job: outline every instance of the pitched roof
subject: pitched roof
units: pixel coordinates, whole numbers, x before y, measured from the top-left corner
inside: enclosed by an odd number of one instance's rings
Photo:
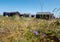
[[[37,14],[43,14],[41,15],[45,14],[54,15],[50,12],[37,12]]]
[[[5,12],[3,13],[12,14],[21,14],[18,12]]]

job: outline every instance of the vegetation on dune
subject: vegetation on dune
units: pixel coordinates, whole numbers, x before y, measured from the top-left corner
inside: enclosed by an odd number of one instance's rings
[[[23,18],[25,17],[21,18],[17,17],[19,16],[7,17],[0,16],[0,42],[59,42],[60,38],[60,19],[46,20],[41,19],[29,18]]]

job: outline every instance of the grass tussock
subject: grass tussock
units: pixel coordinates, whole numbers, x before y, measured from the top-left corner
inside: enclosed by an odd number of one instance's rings
[[[59,42],[60,38],[60,20],[59,19],[47,20],[40,19],[30,18],[19,18],[18,16],[10,17],[5,17],[1,16],[0,19],[0,42]],[[55,38],[55,39],[54,40],[54,38]]]

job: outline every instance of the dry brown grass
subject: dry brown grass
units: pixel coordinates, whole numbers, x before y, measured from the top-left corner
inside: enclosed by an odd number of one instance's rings
[[[14,17],[0,17],[0,40],[1,42],[27,42],[27,41],[25,41],[25,38],[24,39],[26,32],[31,29],[33,30],[42,30],[47,32],[47,30],[51,29],[52,30],[53,29],[53,32],[55,30],[54,28],[55,28],[54,24],[52,26],[51,23],[55,22],[57,20],[53,19],[53,20],[43,20],[43,19],[35,19],[35,18],[19,18],[19,17],[14,18]],[[18,18],[18,19],[17,18]],[[16,20],[17,19],[17,20]],[[22,41],[23,40],[23,41]]]

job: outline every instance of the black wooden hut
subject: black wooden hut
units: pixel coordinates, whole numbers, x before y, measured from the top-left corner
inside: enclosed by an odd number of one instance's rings
[[[20,14],[20,18],[21,16],[25,17],[29,17],[32,16],[28,13],[23,13],[25,14]]]
[[[4,11],[3,16],[8,16],[8,17],[16,15],[20,16],[20,13],[18,12],[5,12]]]
[[[34,15],[31,15],[31,17],[34,17]]]
[[[36,14],[36,18],[45,19],[51,19],[55,18],[53,14],[49,12],[39,12]]]

